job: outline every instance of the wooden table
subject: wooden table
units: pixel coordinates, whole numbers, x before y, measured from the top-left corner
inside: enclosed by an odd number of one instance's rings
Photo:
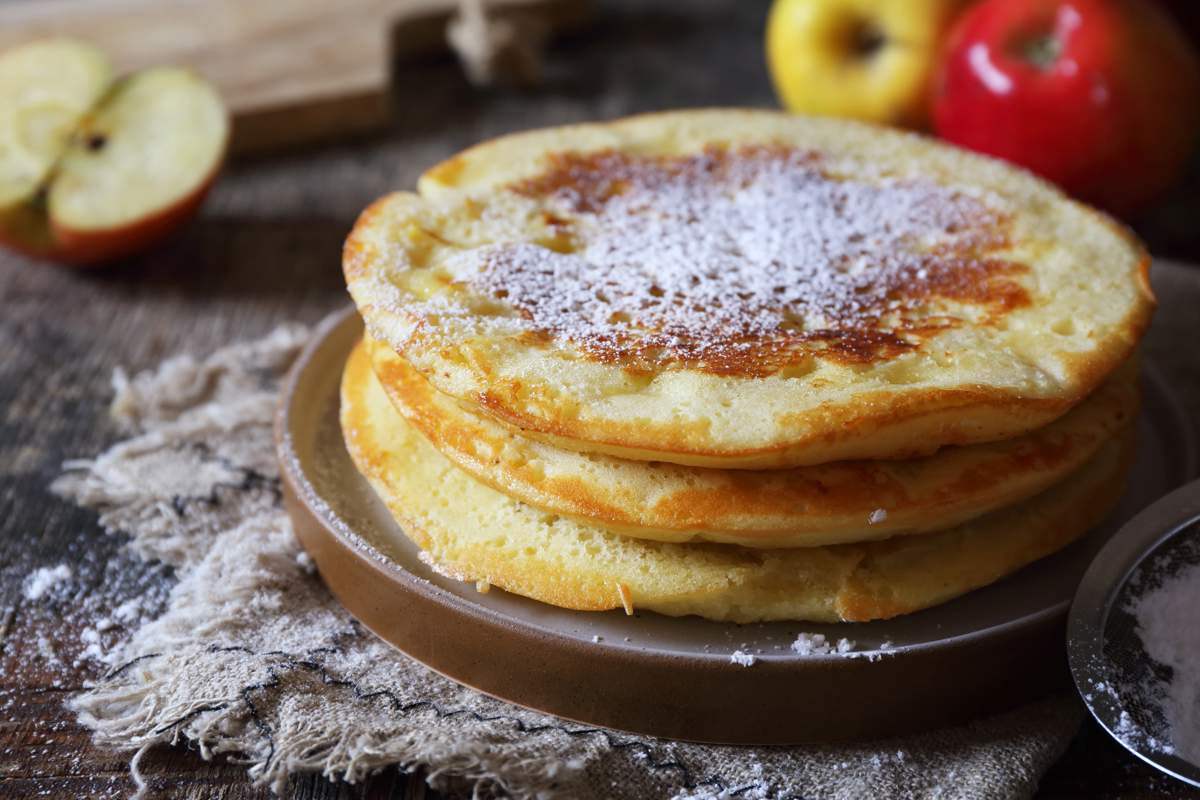
[[[118,435],[105,416],[113,367],[144,368],[177,351],[205,352],[230,340],[261,335],[283,320],[313,321],[347,302],[339,270],[339,245],[360,207],[389,188],[410,186],[422,167],[481,137],[523,127],[689,105],[773,104],[759,49],[765,2],[715,2],[652,5],[632,1],[605,4],[592,32],[562,44],[551,54],[546,88],[536,93],[481,93],[467,87],[452,63],[430,62],[400,77],[397,121],[387,133],[371,140],[238,166],[220,183],[203,217],[167,246],[152,254],[98,272],[76,273],[0,254],[0,797],[123,797],[131,791],[126,756],[97,750],[62,702],[97,672],[91,661],[74,665],[84,613],[97,595],[118,600],[148,585],[164,592],[171,579],[167,571],[121,553],[120,539],[100,531],[93,516],[47,493],[64,459],[95,454]],[[1042,784],[1045,797],[1200,797],[1154,774],[1089,724]],[[242,765],[207,761],[181,747],[152,752],[141,765],[159,794],[184,798],[269,798],[269,790],[248,785]],[[1139,228],[1158,252],[1200,262],[1194,178],[1175,200]],[[317,776],[293,778],[287,796],[310,798],[394,798],[427,796],[423,784],[390,770],[357,787],[334,785]],[[22,583],[34,568],[66,562],[85,588],[78,596],[49,606],[26,603]],[[57,666],[42,656],[39,636],[59,652]]]

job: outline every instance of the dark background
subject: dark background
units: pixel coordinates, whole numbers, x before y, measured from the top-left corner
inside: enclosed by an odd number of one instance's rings
[[[62,703],[100,669],[86,659],[74,667],[80,628],[147,586],[161,599],[173,580],[168,569],[140,562],[121,550],[121,538],[102,533],[93,515],[49,495],[47,488],[65,459],[94,455],[119,435],[106,416],[112,368],[145,369],[177,351],[204,353],[231,340],[262,335],[283,320],[312,322],[348,302],[340,275],[340,244],[361,207],[389,189],[410,187],[422,168],[481,138],[515,129],[668,108],[705,105],[774,106],[760,48],[767,2],[602,2],[593,26],[555,44],[549,54],[545,86],[531,91],[480,91],[467,86],[454,62],[441,60],[405,66],[397,78],[396,121],[389,130],[361,141],[234,165],[220,182],[204,213],[177,238],[150,254],[94,272],[74,272],[0,253],[0,796],[128,796],[128,755],[97,751]],[[1139,763],[1089,722],[1041,786],[1044,797],[1200,797]],[[268,798],[269,789],[249,787],[242,765],[205,761],[182,746],[152,752],[141,765],[157,794],[191,798]],[[1200,262],[1200,165],[1194,165],[1167,201],[1134,223],[1156,256]],[[286,794],[306,798],[389,798],[426,796],[423,783],[390,770],[361,786],[334,785],[317,776],[293,778]],[[74,594],[45,605],[24,602],[21,586],[33,568],[66,562],[75,568]],[[63,656],[62,665],[46,661],[37,637],[46,636]]]

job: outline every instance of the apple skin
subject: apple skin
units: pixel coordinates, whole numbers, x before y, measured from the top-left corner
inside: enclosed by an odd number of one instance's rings
[[[94,267],[145,251],[162,241],[197,213],[217,177],[219,167],[205,182],[189,195],[150,216],[129,225],[115,229],[78,231],[56,224],[46,218],[44,210],[22,209],[14,219],[0,220],[0,246],[30,258],[70,267]]]
[[[1157,3],[1146,0],[984,0],[962,15],[949,35],[936,85],[934,120],[936,132],[949,142],[1021,165],[1060,185],[1070,194],[1127,218],[1148,205],[1176,179],[1190,155],[1200,126],[1200,59],[1179,29]]]
[[[122,228],[107,230],[74,230],[51,221],[51,229],[55,244],[51,253],[44,257],[59,263],[80,267],[95,266],[148,250],[168,237],[197,213],[217,177],[220,164],[218,168],[189,195],[152,215]]]
[[[775,0],[768,17],[765,42],[768,66],[777,95],[788,110],[800,113],[854,118],[877,123],[922,128],[929,126],[930,90],[943,39],[956,13],[969,0]]]

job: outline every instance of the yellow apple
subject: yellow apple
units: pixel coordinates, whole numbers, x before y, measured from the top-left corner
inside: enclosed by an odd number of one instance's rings
[[[186,220],[199,205],[223,161],[229,135],[229,118],[215,89],[187,70],[165,67],[145,70],[115,81],[105,56],[86,44],[55,39],[23,46],[0,56],[0,243],[29,255],[70,264],[91,264],[110,260],[146,248]]]
[[[965,0],[775,0],[768,18],[766,34],[767,62],[776,91],[786,109],[801,113],[855,118],[884,124],[923,127],[929,122],[930,86],[943,36]]]

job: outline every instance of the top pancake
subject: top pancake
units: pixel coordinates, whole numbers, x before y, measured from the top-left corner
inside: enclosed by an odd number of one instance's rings
[[[770,111],[679,111],[519,134],[480,145],[428,171],[413,193],[391,194],[365,211],[346,244],[344,263],[348,285],[373,337],[385,341],[443,392],[530,436],[567,448],[637,459],[734,468],[796,466],[848,459],[913,457],[946,445],[998,440],[1044,425],[1078,403],[1130,354],[1152,314],[1146,254],[1113,222],[1024,172],[915,136],[842,121],[798,118]]]

